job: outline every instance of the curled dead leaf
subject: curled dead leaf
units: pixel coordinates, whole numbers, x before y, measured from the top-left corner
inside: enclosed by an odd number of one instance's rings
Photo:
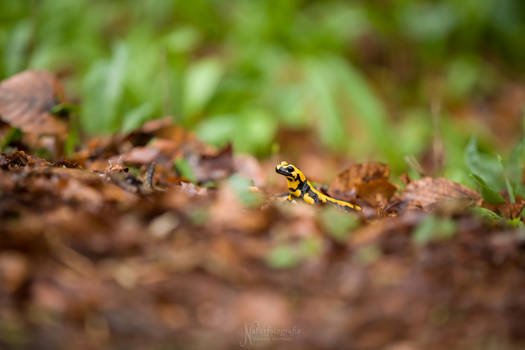
[[[383,206],[389,201],[397,189],[395,185],[389,182],[390,171],[388,165],[377,162],[370,162],[353,165],[339,174],[329,186],[328,193],[334,197],[349,200],[354,200],[358,197],[363,199],[375,206]]]
[[[406,188],[401,197],[402,200],[408,209],[419,208],[425,211],[429,211],[439,206],[448,205],[452,204],[456,209],[459,206],[464,208],[468,206],[481,203],[481,196],[473,190],[467,187],[444,178],[434,178],[426,177],[410,183]]]
[[[56,76],[49,72],[43,71],[30,70],[18,74],[0,83],[0,120],[27,133],[39,135],[53,135],[61,137],[65,136],[67,129],[65,124],[50,113],[51,109],[60,101],[64,98],[61,86]]]

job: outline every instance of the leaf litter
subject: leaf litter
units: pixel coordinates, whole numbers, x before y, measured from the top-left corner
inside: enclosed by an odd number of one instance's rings
[[[68,349],[170,347],[231,349],[244,346],[286,349],[454,349],[479,348],[520,349],[525,345],[525,310],[524,237],[522,232],[502,223],[482,221],[465,208],[483,204],[479,193],[444,178],[428,178],[409,182],[403,191],[391,182],[388,165],[377,163],[354,164],[335,178],[326,192],[339,198],[366,204],[363,215],[343,213],[327,208],[278,200],[276,195],[286,189],[272,172],[278,159],[260,161],[250,156],[234,154],[230,145],[218,150],[199,141],[196,137],[165,118],[147,123],[131,134],[89,139],[71,156],[45,160],[30,151],[35,146],[0,154],[0,345],[6,348],[61,348]],[[9,127],[20,127],[24,133],[40,133],[37,120],[53,118],[47,112],[52,103],[20,118],[2,117]],[[523,202],[520,197],[513,206],[491,208],[515,217]],[[192,183],[174,164],[182,158],[194,175]],[[51,95],[27,89],[22,94]],[[323,158],[317,157],[311,164],[323,164]]]

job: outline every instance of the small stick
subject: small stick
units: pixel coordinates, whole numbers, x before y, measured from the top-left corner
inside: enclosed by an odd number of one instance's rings
[[[146,177],[148,188],[149,190],[153,190],[153,179],[155,172],[155,168],[156,164],[157,163],[153,162],[149,165],[147,172],[147,179]]]

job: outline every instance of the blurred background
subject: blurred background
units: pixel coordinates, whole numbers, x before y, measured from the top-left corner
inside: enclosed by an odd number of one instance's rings
[[[334,156],[354,161],[377,160],[389,163],[394,173],[403,172],[418,163],[430,174],[440,174],[465,183],[465,149],[471,137],[476,135],[480,149],[506,155],[522,136],[525,83],[523,79],[525,56],[525,2],[518,0],[455,0],[433,1],[405,0],[380,1],[232,0],[140,0],[118,1],[84,0],[5,0],[0,2],[0,78],[4,79],[28,68],[48,69],[58,73],[64,83],[68,99],[79,107],[80,128],[85,135],[127,132],[154,118],[171,115],[176,123],[193,130],[205,141],[220,146],[232,141],[236,152],[245,152],[264,157],[277,153],[288,154],[292,159],[312,153]]]

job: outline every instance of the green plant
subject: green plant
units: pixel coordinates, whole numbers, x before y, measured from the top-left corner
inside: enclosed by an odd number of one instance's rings
[[[523,167],[525,160],[525,139],[520,141],[511,153],[509,157],[505,161],[500,155],[494,156],[490,156],[482,153],[478,150],[476,138],[472,138],[466,149],[465,156],[465,160],[471,176],[480,188],[484,200],[489,203],[504,203],[507,201],[498,193],[505,190],[510,203],[515,203],[515,198],[518,195],[525,199],[525,185],[523,184],[522,173]]]
[[[518,196],[523,200],[525,197],[525,186],[523,182],[522,173],[525,160],[525,139],[522,139],[514,148],[508,158],[505,161],[502,156],[498,155],[494,157],[480,152],[478,148],[476,139],[472,138],[466,149],[465,158],[471,177],[478,186],[483,199],[487,203],[496,205],[515,204]],[[474,208],[474,212],[479,215],[494,221],[506,223],[512,226],[524,226],[521,221],[522,213],[519,217],[512,219],[507,219],[500,216],[487,208]],[[505,193],[504,197],[499,193]]]

